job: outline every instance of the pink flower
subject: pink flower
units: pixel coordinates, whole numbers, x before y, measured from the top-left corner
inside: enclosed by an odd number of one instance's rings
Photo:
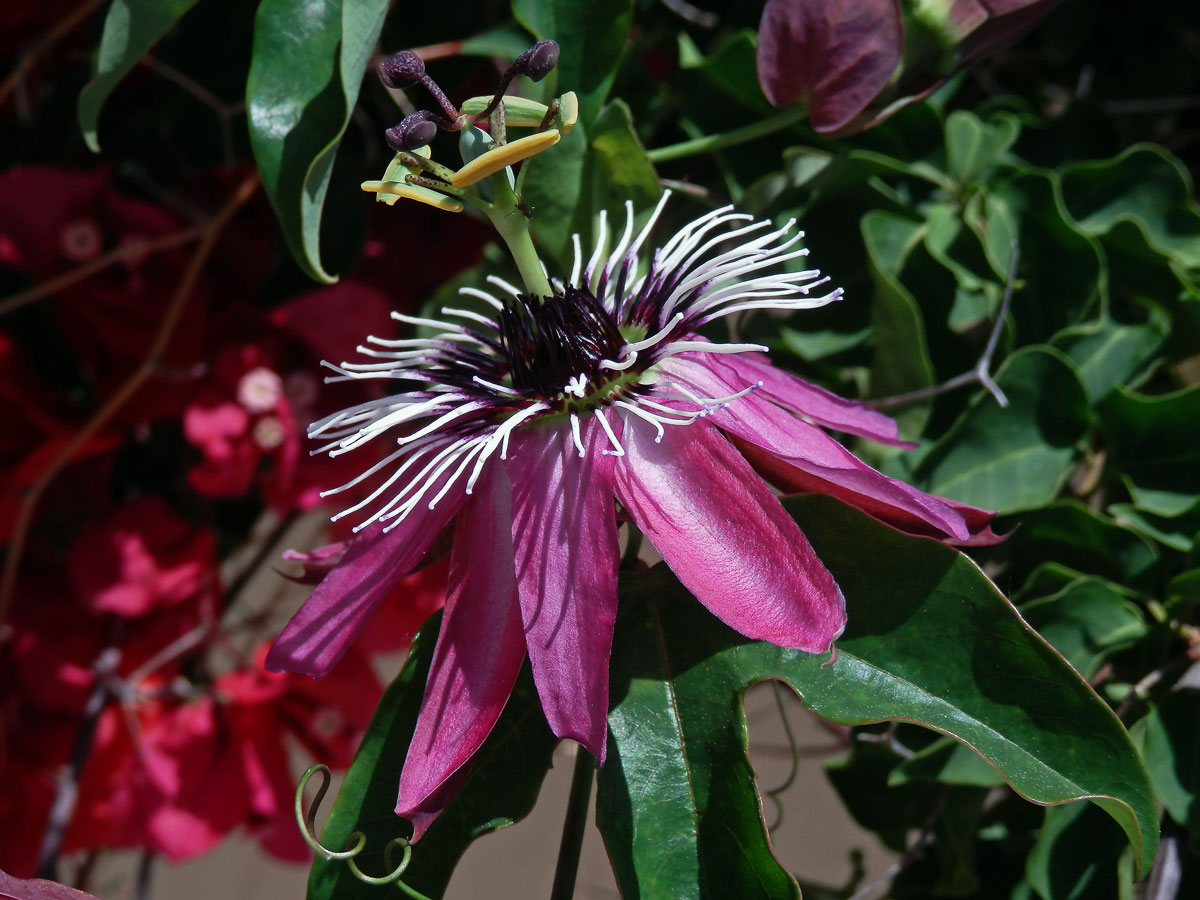
[[[400,779],[397,813],[412,819],[417,839],[453,793],[455,780],[494,726],[527,653],[543,709],[554,734],[575,740],[604,762],[609,656],[617,604],[618,524],[616,499],[701,604],[747,637],[816,653],[828,651],[846,623],[843,595],[799,528],[737,447],[766,455],[784,476],[804,479],[897,524],[965,543],[988,516],[964,511],[872,470],[825,433],[821,426],[887,443],[900,443],[892,420],[769,366],[758,344],[715,343],[701,336],[703,327],[728,314],[757,309],[796,310],[822,306],[841,297],[841,290],[809,296],[824,280],[816,270],[780,271],[806,255],[793,232],[722,208],[687,225],[644,262],[638,253],[663,208],[661,202],[645,228],[635,235],[633,213],[609,257],[604,219],[595,251],[586,258],[576,237],[575,263],[568,280],[552,282],[553,297],[532,297],[495,277],[496,294],[464,288],[487,312],[442,308],[443,321],[393,316],[437,331],[431,337],[392,341],[369,336],[361,350],[369,360],[329,367],[344,379],[399,379],[407,390],[344,410],[312,425],[310,435],[327,441],[321,449],[335,457],[385,437],[393,452],[333,494],[373,479],[377,488],[334,518],[357,516],[359,535],[275,642],[267,666],[321,676],[335,663],[390,586],[417,565],[443,529],[456,518],[445,613],[416,729]]]

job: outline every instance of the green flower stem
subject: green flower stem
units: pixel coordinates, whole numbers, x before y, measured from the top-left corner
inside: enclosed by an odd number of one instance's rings
[[[718,134],[705,136],[675,144],[649,150],[646,154],[652,163],[659,163],[703,153],[710,153],[753,140],[790,126],[807,117],[807,109],[802,105],[795,105],[774,115],[738,129]]]
[[[550,900],[569,900],[573,897],[583,838],[587,822],[587,814],[595,772],[595,762],[591,754],[578,746],[575,760],[559,852]]]
[[[545,298],[553,294],[531,238],[529,227],[530,220],[522,209],[518,208],[517,198],[509,186],[506,174],[502,171],[490,177],[490,183],[497,201],[486,206],[484,210],[511,253],[515,261],[526,288],[533,296]]]

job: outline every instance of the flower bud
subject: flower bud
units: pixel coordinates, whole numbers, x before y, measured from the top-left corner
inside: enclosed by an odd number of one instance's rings
[[[386,140],[390,147],[397,151],[411,151],[427,145],[433,140],[437,133],[437,126],[434,122],[429,120],[432,113],[422,110],[413,113],[408,116],[397,125],[389,129],[385,133]]]
[[[389,88],[400,89],[409,87],[420,82],[425,75],[425,68],[422,60],[412,51],[404,50],[382,61],[379,66],[379,72],[384,82]]]
[[[515,74],[523,74],[535,82],[539,82],[556,66],[559,56],[559,46],[554,40],[540,40],[514,60],[512,69]]]

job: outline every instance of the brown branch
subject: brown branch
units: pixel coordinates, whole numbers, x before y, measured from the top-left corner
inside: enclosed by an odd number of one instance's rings
[[[201,272],[215,248],[218,238],[238,209],[248,201],[258,187],[258,178],[256,173],[243,180],[220,211],[201,230],[201,239],[184,271],[145,357],[138,367],[75,434],[43,470],[22,499],[0,582],[0,641],[15,586],[17,572],[37,505],[43,494],[62,469],[68,465],[75,455],[141,388],[158,370],[162,357],[178,327],[184,310],[192,294]]]
[[[88,17],[103,0],[84,0],[77,7],[59,21],[45,34],[34,42],[26,52],[22,54],[10,73],[0,85],[0,106],[6,101],[23,79],[37,58]]]
[[[129,241],[108,253],[98,256],[78,267],[25,290],[0,300],[0,316],[47,297],[88,278],[100,271],[121,262],[188,243],[201,237],[205,232],[207,225],[199,225],[153,239],[141,239]]]

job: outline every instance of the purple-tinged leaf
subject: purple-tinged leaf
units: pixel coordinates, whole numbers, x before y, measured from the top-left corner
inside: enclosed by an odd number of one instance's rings
[[[765,94],[774,106],[788,106],[803,100],[808,103],[811,126],[819,132],[833,132],[853,121],[885,87],[900,61],[904,35],[899,0],[768,0],[761,21],[758,48],[758,73]]]

